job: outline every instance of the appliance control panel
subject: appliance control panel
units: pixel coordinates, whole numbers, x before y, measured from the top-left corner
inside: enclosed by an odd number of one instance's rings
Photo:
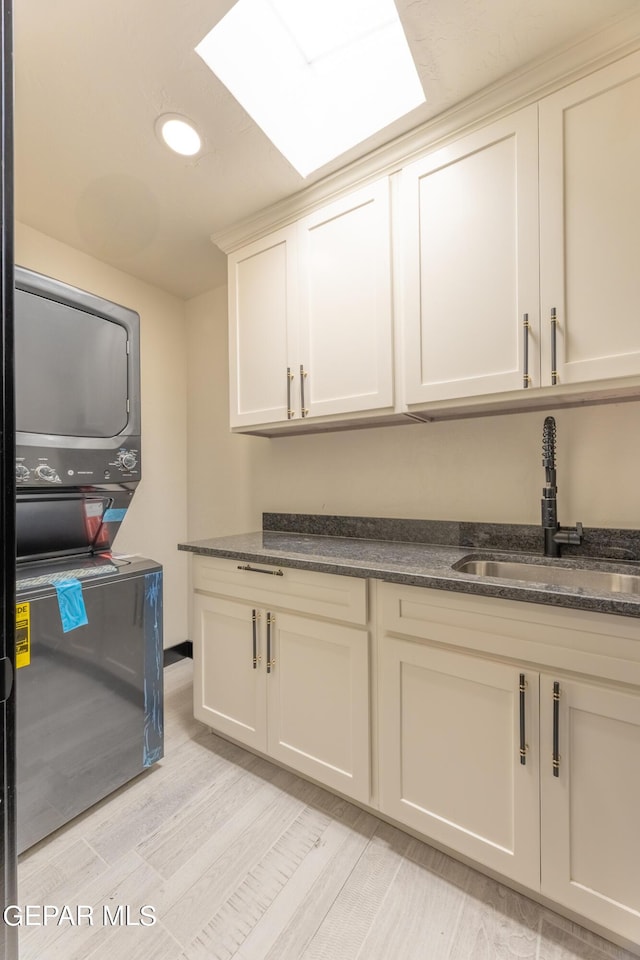
[[[123,448],[118,452],[117,464],[120,468],[129,472],[135,470],[138,460],[137,451],[133,450],[128,450]]]
[[[61,450],[51,447],[31,447],[22,444],[17,447],[15,474],[17,488],[81,487],[107,483],[137,483],[141,477],[139,441],[136,437],[134,442],[128,442],[120,447],[108,450],[72,449],[65,448]]]

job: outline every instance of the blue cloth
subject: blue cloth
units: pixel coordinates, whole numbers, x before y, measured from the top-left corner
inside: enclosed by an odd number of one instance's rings
[[[63,632],[68,632],[81,626],[88,624],[88,620],[80,581],[76,579],[70,579],[55,583]]]
[[[144,617],[145,670],[144,683],[144,724],[143,767],[149,767],[163,756],[164,732],[163,687],[163,586],[162,571],[145,574]]]
[[[127,508],[108,508],[103,515],[103,522],[122,522],[127,512]]]

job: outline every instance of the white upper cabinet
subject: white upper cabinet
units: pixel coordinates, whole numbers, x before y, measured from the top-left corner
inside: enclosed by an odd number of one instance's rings
[[[576,82],[540,102],[541,291],[544,381],[552,384],[552,359],[551,312],[555,308],[557,349],[556,383],[564,384],[640,374],[640,268],[640,124],[638,120],[640,100],[640,53],[633,54]]]
[[[297,353],[297,252],[295,227],[288,227],[255,242],[230,255],[228,263],[229,289],[230,415],[231,427],[287,420],[290,415],[288,401],[291,391],[291,381],[288,375]]]
[[[386,178],[306,217],[299,225],[300,277],[301,281],[300,354],[305,376],[301,385],[304,393],[304,415],[311,417],[391,407],[393,403],[393,379],[390,210],[389,184]]]
[[[230,255],[231,427],[265,433],[318,425],[451,409],[524,409],[531,400],[545,405],[640,393],[640,196],[639,51],[600,69],[538,101],[434,149],[389,175],[328,203],[292,224]]]
[[[240,428],[376,410],[393,405],[393,374],[389,184],[386,177],[230,255],[229,260],[230,369],[231,426]]]
[[[532,386],[540,385],[536,361],[539,314],[538,273],[537,114],[535,104],[494,123],[416,161],[402,170],[400,224],[403,297],[405,401],[409,404],[521,389],[528,374]],[[528,319],[529,344],[525,345],[524,314]]]

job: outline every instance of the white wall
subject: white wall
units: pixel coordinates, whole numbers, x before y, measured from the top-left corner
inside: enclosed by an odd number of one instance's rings
[[[193,299],[186,304],[188,339],[188,451],[188,527],[190,540],[245,532],[255,527],[254,482],[254,452],[267,441],[256,438],[232,435],[229,430],[228,374],[228,347],[226,319],[227,288],[222,287]]]
[[[228,394],[226,290],[220,289],[188,304],[189,358],[189,537],[197,539],[260,528],[262,511],[272,511],[527,523],[539,523],[544,472],[541,464],[543,412],[530,413],[272,439],[230,435],[228,427]],[[554,411],[558,429],[558,488],[560,522],[569,526],[579,519],[586,526],[640,528],[640,401]]]
[[[187,528],[186,486],[187,444],[185,305],[183,301],[18,222],[16,226],[16,263],[82,288],[137,311],[141,319],[142,463],[142,478],[115,543],[115,553],[135,553],[155,559],[164,566],[164,646],[182,642],[188,637],[187,614],[187,557],[176,549],[177,542],[185,540]]]

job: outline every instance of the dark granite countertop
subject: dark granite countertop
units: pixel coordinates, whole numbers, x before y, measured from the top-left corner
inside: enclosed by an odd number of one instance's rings
[[[451,568],[464,558],[517,559],[516,552],[536,557],[536,563],[559,565],[575,568],[591,568],[595,558],[606,560],[618,572],[640,575],[640,530],[585,529],[585,539],[582,547],[568,549],[563,559],[550,561],[541,556],[539,528],[524,525],[474,524],[440,521],[414,521],[371,518],[314,517],[306,515],[264,514],[262,531],[179,544],[179,549],[200,555],[227,558],[385,581],[632,617],[640,617],[640,594],[595,592],[588,589],[465,574]]]

